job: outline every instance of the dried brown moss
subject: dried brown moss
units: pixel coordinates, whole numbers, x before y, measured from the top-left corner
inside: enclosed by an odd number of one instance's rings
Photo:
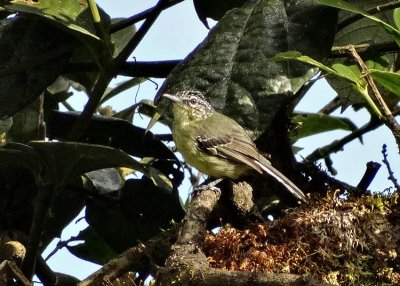
[[[385,196],[380,195],[349,199],[340,199],[331,193],[328,197],[321,199],[314,199],[311,203],[289,211],[284,217],[278,220],[264,224],[251,225],[248,229],[240,230],[230,227],[224,227],[216,234],[208,233],[205,239],[204,250],[212,267],[230,270],[241,270],[261,272],[287,272],[301,274],[306,273],[333,285],[400,285],[400,260],[398,256],[400,236],[400,206],[396,195]]]

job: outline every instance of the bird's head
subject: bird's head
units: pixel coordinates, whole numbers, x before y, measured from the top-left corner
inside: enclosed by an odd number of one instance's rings
[[[205,119],[212,115],[214,111],[213,107],[209,104],[204,96],[200,91],[192,90],[186,90],[184,91],[180,91],[174,94],[163,94],[163,97],[167,98],[173,102],[173,113],[176,121],[176,116],[181,120],[185,120],[196,121],[200,120]]]

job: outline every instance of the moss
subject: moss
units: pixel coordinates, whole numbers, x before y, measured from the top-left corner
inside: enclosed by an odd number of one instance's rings
[[[230,227],[223,228],[216,234],[208,233],[205,238],[205,252],[212,267],[230,270],[241,270],[263,272],[286,272],[300,274],[307,274],[334,285],[400,285],[400,260],[398,256],[400,239],[399,216],[400,211],[397,195],[375,195],[346,199],[338,198],[334,193],[330,193],[326,198],[313,198],[311,203],[289,211],[283,218],[264,224],[255,224],[241,230]]]

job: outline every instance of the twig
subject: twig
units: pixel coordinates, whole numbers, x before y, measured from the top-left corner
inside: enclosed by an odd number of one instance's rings
[[[96,2],[95,0],[87,0],[87,2],[91,12],[97,36],[98,36],[102,39],[106,39],[107,34],[106,34],[102,25],[101,20],[100,14],[97,7]]]
[[[382,147],[383,160],[382,161],[385,165],[388,171],[389,176],[388,178],[393,184],[398,191],[400,188],[400,187],[399,183],[398,183],[393,171],[391,168],[389,161],[388,162],[387,146],[385,143]]]
[[[73,126],[68,136],[68,141],[74,141],[78,140],[88,126],[90,119],[95,112],[109,83],[117,73],[120,67],[124,64],[126,60],[138,45],[165,7],[167,0],[160,0],[154,8],[140,28],[116,58],[109,63],[107,67],[103,69],[93,90],[90,94],[88,102],[80,116]]]
[[[135,77],[147,77],[164,78],[168,76],[168,75],[176,65],[183,60],[170,60],[168,61],[146,62],[127,62],[123,64],[118,72],[119,76],[120,75]]]
[[[364,44],[354,45],[354,47],[359,54],[365,57],[372,55],[380,54],[385,53],[387,54],[392,53],[396,53],[400,51],[399,46],[394,42],[383,42],[385,43],[369,44]],[[329,57],[332,58],[348,57],[347,50],[348,52],[348,47],[346,46],[334,46],[331,50]]]
[[[308,161],[311,162],[319,160],[327,156],[332,153],[335,153],[343,149],[344,146],[355,139],[360,138],[364,134],[377,128],[383,124],[374,116],[369,122],[360,128],[339,140],[334,141],[330,144],[316,150],[306,157],[304,161]]]
[[[364,191],[364,193],[366,192],[369,186],[375,177],[381,166],[379,163],[370,161],[366,165],[366,169],[364,174],[362,178],[359,183],[358,182],[357,188]]]
[[[379,13],[386,10],[393,9],[400,7],[400,1],[394,1],[387,3],[368,9],[366,12],[371,15]],[[338,24],[337,32],[341,30],[347,26],[359,20],[364,18],[364,16],[359,14],[355,14],[355,15],[348,18]]]
[[[112,24],[110,29],[110,33],[113,33],[123,29],[132,25],[133,25],[138,22],[146,19],[153,12],[156,7],[152,7],[128,18],[124,19]],[[185,0],[169,0],[167,4],[164,8],[165,9],[184,1]]]
[[[152,9],[148,14],[145,22],[141,25],[139,29],[128,43],[122,50],[115,60],[113,64],[117,71],[127,59],[135,49],[146,34],[149,30],[162,11],[167,8],[168,0],[160,0]]]
[[[372,99],[375,103],[380,111],[381,111],[384,117],[380,118],[391,131],[397,143],[398,148],[400,149],[400,126],[394,117],[390,109],[389,109],[380,93],[380,92],[374,81],[368,72],[368,69],[364,62],[357,52],[353,45],[348,46],[349,51],[354,58],[357,64],[365,78],[369,86],[372,91]]]
[[[39,185],[39,191],[36,200],[35,205],[29,237],[29,241],[26,248],[27,252],[22,266],[22,270],[25,276],[26,277],[31,280],[33,276],[35,268],[37,256],[39,255],[39,251],[42,235],[43,230],[48,212],[56,190],[56,185],[52,186],[45,184],[47,185]]]
[[[127,250],[123,253],[110,261],[97,271],[92,274],[81,282],[76,285],[79,286],[90,286],[103,285],[103,281],[113,281],[128,271],[140,272],[149,272],[155,277],[157,264],[163,264],[169,253],[171,245],[176,239],[179,225],[178,224],[173,227],[161,233],[156,237],[151,239],[144,244],[140,244]]]
[[[373,99],[373,101],[377,104],[379,109],[388,120],[390,121],[394,120],[393,116],[390,110],[386,104],[382,96],[381,95],[379,90],[371,76],[368,73],[368,67],[367,67],[362,59],[357,52],[354,46],[355,45],[349,45],[348,48],[349,53],[352,55],[357,65],[360,69],[363,75],[372,91]],[[393,122],[396,124],[397,126],[397,122]],[[396,127],[399,128],[399,126]]]

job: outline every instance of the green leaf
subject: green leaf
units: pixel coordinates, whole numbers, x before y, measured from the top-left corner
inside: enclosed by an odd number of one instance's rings
[[[134,25],[130,25],[130,26],[118,31],[111,34],[111,42],[112,42],[114,46],[113,53],[113,57],[116,58],[126,45],[132,38],[136,32],[136,29]],[[112,19],[112,23],[117,21],[120,19]]]
[[[85,229],[79,232],[79,234],[71,241],[82,241],[84,242],[73,246],[67,245],[66,247],[71,253],[80,258],[97,264],[102,265],[106,263],[119,254],[113,250],[96,232],[93,228],[89,226]]]
[[[170,181],[161,173],[157,170],[149,166],[141,164],[124,152],[114,148],[98,145],[91,144],[64,142],[47,142],[37,141],[28,143],[37,151],[43,161],[47,171],[45,181],[63,185],[69,178],[73,178],[94,170],[115,167],[127,167],[143,173],[153,181],[155,185],[163,189],[170,191],[172,187]]]
[[[32,172],[36,178],[40,177],[42,169],[40,158],[36,152],[32,147],[23,144],[17,143],[8,143],[0,148],[0,165],[4,166],[13,167],[26,168]]]
[[[392,26],[383,21],[377,17],[370,15],[361,9],[353,5],[348,2],[340,0],[317,0],[317,2],[328,6],[333,7],[354,13],[361,15],[371,20],[382,27],[392,38],[400,47],[400,31]]]
[[[180,163],[172,151],[162,142],[156,139],[151,132],[148,132],[144,129],[133,125],[127,121],[109,117],[99,116],[92,116],[90,123],[82,137],[86,143],[105,145],[120,149],[133,156],[142,158],[146,157],[159,159],[151,162],[153,166],[169,177],[175,186],[179,186],[183,179],[183,174]],[[53,111],[49,114],[47,128],[49,138],[63,140],[67,140],[70,128],[76,121],[80,114]]]
[[[319,59],[326,56],[330,51],[337,19],[337,13],[332,9],[313,4],[307,1],[299,1],[261,0],[259,1],[247,1],[243,6],[230,10],[209,33],[207,38],[180,64],[174,69],[158,92],[156,99],[160,97],[162,93],[188,89],[196,89],[204,92],[206,97],[216,109],[235,119],[238,123],[256,133],[264,131],[271,123],[280,109],[287,105],[291,95],[296,93],[318,70],[299,62],[281,62],[269,60],[278,53],[290,50],[295,50]],[[161,101],[159,106],[160,112],[166,117],[170,116],[170,107]],[[318,45],[315,44],[315,34],[319,34]],[[322,25],[325,32],[320,34]]]
[[[177,192],[168,193],[161,190],[155,186],[152,182],[145,178],[140,180],[134,179],[127,180],[121,192],[120,198],[117,202],[102,200],[93,201],[87,205],[85,218],[89,224],[103,240],[117,252],[121,252],[130,247],[135,246],[138,242],[147,240],[173,225],[173,221],[179,221],[184,217],[184,212]]]
[[[111,56],[110,50],[106,42],[104,42],[96,35],[95,28],[90,10],[85,2],[74,0],[65,0],[61,1],[57,0],[39,0],[35,2],[31,1],[14,0],[9,4],[2,5],[7,11],[24,13],[39,16],[46,20],[76,37],[86,44],[90,48],[92,57],[93,56],[100,64],[103,57],[110,58]],[[109,16],[103,12],[101,14],[102,24],[107,31],[110,23]]]
[[[104,95],[101,101],[100,100],[100,104],[102,104],[108,100],[112,98],[118,94],[131,88],[135,86],[139,85],[147,80],[147,78],[139,77],[140,78],[135,78],[129,79],[125,81],[119,82],[115,88],[111,89],[108,90]]]
[[[333,63],[332,67],[336,72],[337,70],[338,75],[349,80],[351,82],[356,83],[360,80],[361,76],[361,73],[359,69],[355,65],[351,66],[348,66],[338,63],[334,64]]]
[[[193,3],[197,14],[202,23],[208,28],[207,18],[211,18],[217,21],[223,17],[226,12],[234,8],[239,7],[244,4],[247,0],[194,0]]]
[[[370,70],[369,73],[376,82],[393,93],[397,96],[400,97],[400,74],[392,72],[375,70]]]
[[[339,29],[336,34],[334,46],[339,47],[343,47],[350,44],[357,45],[372,45],[392,42],[392,36],[383,29],[381,25],[367,18],[362,17],[356,21],[346,22],[356,15],[351,12],[341,11],[339,21]],[[338,94],[344,107],[357,103],[363,103],[366,101],[356,92],[351,83],[340,78],[328,76],[327,80],[332,87]],[[395,54],[390,54],[383,56],[378,56],[375,53],[362,55],[368,68],[382,69],[377,67],[377,64],[389,69],[393,68],[396,60]],[[368,0],[358,0],[350,2],[365,11],[383,3],[380,1]],[[382,21],[394,26],[392,10],[383,10],[374,15]],[[355,65],[351,59],[341,58],[333,58],[324,63],[331,66],[334,63],[340,63],[349,66]],[[373,61],[374,64],[370,65]]]
[[[6,118],[8,119],[0,120],[0,134],[7,132],[11,127],[13,123],[13,122],[12,118]]]
[[[299,114],[293,117],[292,121],[297,124],[298,128],[293,131],[290,137],[293,142],[305,137],[310,136],[324,132],[336,130],[340,130],[353,131],[357,129],[356,125],[348,119],[324,114],[314,113],[309,113],[305,114]]]
[[[393,10],[393,16],[394,22],[397,28],[400,29],[400,8],[397,8]]]
[[[58,29],[39,19],[24,15],[19,15],[2,21],[0,27],[0,45],[1,49],[0,64],[1,68],[0,93],[0,119],[12,116],[19,111],[31,103],[42,94],[45,89],[61,74],[68,62],[71,50],[79,43],[68,34]]]
[[[83,5],[79,2],[75,0],[65,0],[61,1],[55,0],[38,0],[37,2],[29,1],[19,1],[17,0],[2,6],[9,11],[34,14],[48,19],[55,22],[63,25],[69,28],[94,39],[100,40],[95,34],[94,26],[90,18],[82,19],[77,20],[88,7],[87,5]],[[84,24],[82,26],[78,24]]]

